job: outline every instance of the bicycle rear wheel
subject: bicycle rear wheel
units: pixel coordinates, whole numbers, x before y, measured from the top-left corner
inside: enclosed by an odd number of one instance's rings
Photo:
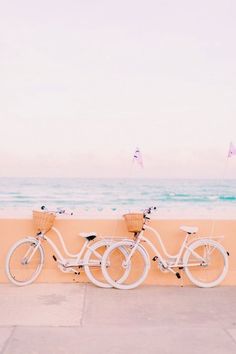
[[[102,259],[104,252],[115,242],[112,240],[108,240],[104,239],[104,240],[99,241],[91,245],[85,255],[84,260],[84,269],[86,274],[88,278],[94,285],[105,288],[110,288],[113,286],[108,283],[107,282],[103,275],[101,267]],[[121,248],[120,251],[124,256],[128,254],[127,253],[126,250]],[[123,277],[125,278],[129,271],[128,267],[125,273],[124,271]]]
[[[27,285],[31,283],[37,278],[41,271],[43,266],[44,260],[44,255],[43,248],[38,243],[40,242],[34,238],[26,238],[21,240],[14,244],[7,254],[6,263],[6,273],[8,278],[12,283],[16,285],[21,286]]]
[[[222,282],[226,275],[228,270],[228,257],[227,253],[222,245],[215,241],[210,239],[201,239],[193,242],[186,251],[184,255],[183,261],[184,267],[186,274],[191,282],[197,286],[207,288],[216,286]]]
[[[134,241],[125,240],[125,241],[118,242],[110,246],[104,254],[102,261],[102,270],[104,277],[107,281],[111,285],[116,288],[124,290],[132,289],[140,285],[145,279],[148,273],[150,266],[150,262],[149,257],[145,249],[140,245],[137,246]],[[121,252],[121,249],[125,249],[126,253]],[[133,247],[137,247],[134,252],[132,252]],[[128,273],[126,273],[126,269],[130,269]],[[131,251],[133,254],[131,256]]]

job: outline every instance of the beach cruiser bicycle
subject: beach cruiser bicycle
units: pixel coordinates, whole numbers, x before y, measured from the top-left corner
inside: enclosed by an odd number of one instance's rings
[[[73,273],[78,276],[81,270],[84,270],[89,280],[97,286],[106,288],[111,286],[105,280],[102,274],[101,267],[101,261],[104,251],[116,240],[111,238],[100,239],[96,242],[97,236],[95,232],[78,234],[84,239],[84,243],[78,253],[74,254],[70,253],[66,246],[62,235],[58,229],[53,226],[56,215],[66,214],[65,210],[59,208],[55,211],[48,211],[43,205],[40,211],[33,211],[33,219],[37,232],[35,236],[29,236],[19,240],[10,249],[6,258],[6,273],[9,280],[14,284],[20,286],[28,285],[36,280],[42,270],[45,258],[44,250],[43,246],[46,241],[49,244],[54,252],[53,258],[60,270],[66,273]],[[47,234],[51,230],[56,234],[64,252],[68,258],[64,258],[57,246]],[[127,252],[125,248],[119,251],[127,256]],[[125,278],[129,270],[127,267],[127,272],[123,274]],[[68,214],[73,216],[73,213]]]
[[[102,270],[104,277],[109,284],[118,289],[132,289],[143,283],[148,274],[150,267],[150,257],[146,249],[146,244],[155,253],[152,259],[157,265],[162,272],[172,272],[177,278],[181,278],[180,270],[184,271],[191,282],[199,287],[207,288],[216,286],[222,282],[226,275],[228,270],[228,253],[221,244],[214,239],[209,237],[196,237],[198,227],[181,226],[180,229],[186,234],[177,254],[173,255],[168,253],[163,243],[160,235],[154,228],[147,225],[147,221],[149,221],[151,212],[157,208],[153,207],[145,210],[144,213],[132,213],[124,215],[128,230],[134,233],[134,239],[128,239],[117,242],[110,246],[105,252],[102,259]],[[152,232],[159,243],[160,247],[158,249],[145,235],[146,231]],[[129,275],[125,278],[121,277],[129,268]],[[120,252],[120,249],[124,250],[124,247],[129,255]]]

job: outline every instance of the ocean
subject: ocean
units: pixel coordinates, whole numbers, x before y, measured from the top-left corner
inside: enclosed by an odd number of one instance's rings
[[[0,179],[0,215],[29,215],[33,209],[39,209],[41,205],[45,205],[49,210],[53,210],[59,207],[74,212],[77,216],[92,215],[117,215],[120,213],[132,211],[139,211],[150,206],[157,206],[157,217],[191,217],[212,218],[216,217],[225,219],[234,218],[236,215],[236,180],[226,180],[222,181],[216,180],[190,179],[119,179],[65,178],[1,178]]]

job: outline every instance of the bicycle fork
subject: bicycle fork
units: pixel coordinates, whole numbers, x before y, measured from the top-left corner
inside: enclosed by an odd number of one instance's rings
[[[36,240],[38,241],[36,247],[33,246],[34,248],[33,252],[30,255],[28,259],[27,258],[28,256],[31,251],[32,244],[31,246],[27,251],[23,259],[22,264],[28,264],[30,262],[37,250],[41,245],[41,241],[40,240]]]
[[[139,241],[134,244],[132,244],[128,247],[131,248],[131,251],[126,259],[123,263],[124,268],[127,268],[132,257],[136,250],[139,245]]]

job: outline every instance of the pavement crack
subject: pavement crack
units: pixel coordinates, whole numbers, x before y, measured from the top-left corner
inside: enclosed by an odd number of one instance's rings
[[[14,335],[15,331],[17,326],[13,326],[15,327],[12,327],[12,330],[8,338],[5,342],[0,353],[0,354],[4,354],[4,353],[7,348],[9,343]]]
[[[234,336],[231,332],[231,329],[223,329],[227,335],[231,338],[235,345],[236,343],[236,331]]]

